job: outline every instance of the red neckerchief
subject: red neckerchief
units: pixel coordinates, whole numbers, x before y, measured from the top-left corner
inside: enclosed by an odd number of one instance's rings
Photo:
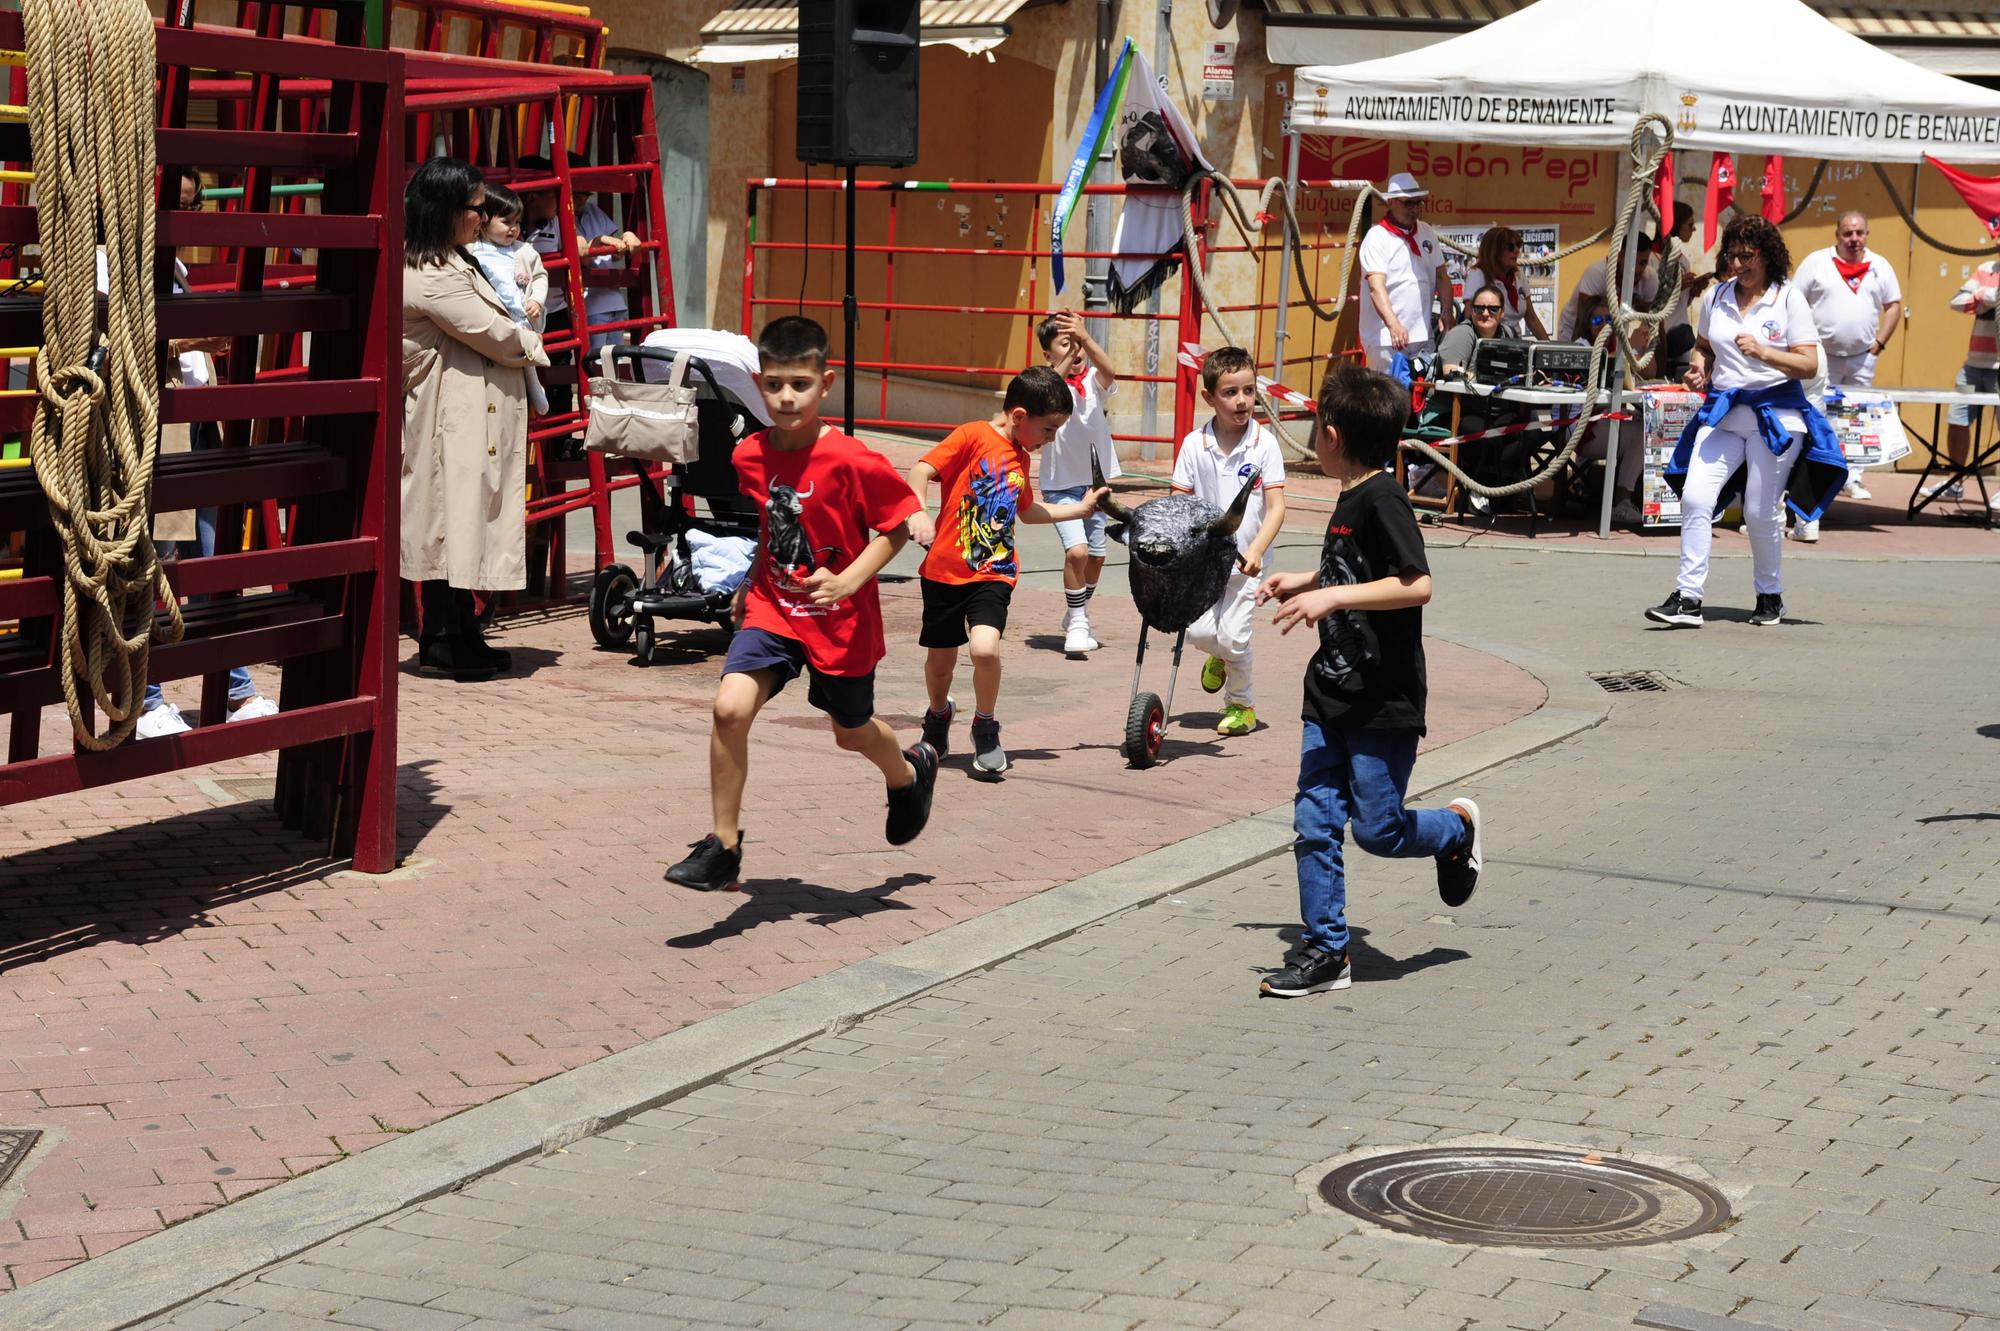
[[[1516,280],[1514,276],[1502,276],[1500,280],[1508,298],[1510,312],[1521,307],[1521,302]]]
[[[1076,399],[1080,401],[1084,395],[1085,383],[1090,373],[1089,369],[1074,376],[1065,376],[1065,381],[1069,386]]]
[[[1396,225],[1392,220],[1385,216],[1377,223],[1404,241],[1413,256],[1422,259],[1422,251],[1418,241],[1416,227],[1407,232]]]
[[[1861,283],[1871,268],[1872,260],[1865,259],[1857,263],[1850,263],[1839,258],[1837,252],[1833,257],[1833,262],[1840,276],[1845,280],[1851,291],[1858,292]]]

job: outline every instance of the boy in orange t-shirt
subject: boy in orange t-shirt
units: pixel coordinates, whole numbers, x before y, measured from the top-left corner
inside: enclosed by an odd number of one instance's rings
[[[922,510],[908,520],[913,539],[930,548],[920,568],[924,608],[920,644],[928,649],[925,667],[928,707],[923,726],[924,739],[941,757],[947,750],[955,706],[949,695],[961,645],[969,644],[975,696],[973,773],[994,780],[1008,768],[995,714],[1001,677],[999,647],[1019,566],[1014,524],[1080,520],[1095,509],[1106,489],[1090,490],[1078,501],[1050,506],[1033,500],[1028,454],[1048,443],[1073,410],[1073,397],[1058,371],[1037,365],[1017,374],[1008,384],[999,415],[960,427],[916,463],[908,475],[909,486],[922,501],[935,477],[943,497],[937,520]]]

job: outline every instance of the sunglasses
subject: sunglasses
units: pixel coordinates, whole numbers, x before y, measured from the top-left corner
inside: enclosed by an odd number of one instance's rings
[[[1729,261],[1739,263],[1746,263],[1760,256],[1760,251],[1754,250],[1740,250],[1731,252],[1725,255]]]
[[[1521,243],[1517,242],[1507,242],[1500,247],[1507,252],[1518,252],[1522,247]]]
[[[1589,326],[1593,328],[1599,327],[1608,322],[1608,316],[1600,315],[1595,315],[1588,322]]]
[[[1470,307],[1471,313],[1495,315],[1503,313],[1503,307],[1499,305],[1487,304],[1475,304]]]

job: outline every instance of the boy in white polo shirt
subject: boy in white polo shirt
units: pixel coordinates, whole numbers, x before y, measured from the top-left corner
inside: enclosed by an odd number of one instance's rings
[[[1047,364],[1066,379],[1076,407],[1049,444],[1041,451],[1040,488],[1045,503],[1058,504],[1080,501],[1092,484],[1091,458],[1094,451],[1106,480],[1122,475],[1109,425],[1106,403],[1116,390],[1117,380],[1106,352],[1088,333],[1083,317],[1074,311],[1052,313],[1038,325],[1037,333]],[[1081,660],[1100,646],[1091,631],[1087,603],[1094,594],[1106,556],[1106,516],[1100,509],[1080,519],[1055,522],[1055,531],[1066,552],[1063,576],[1066,605],[1063,623],[1065,656]]]
[[[1418,218],[1427,193],[1410,173],[1395,173],[1384,191],[1386,215],[1371,228],[1358,249],[1364,281],[1360,301],[1360,338],[1370,368],[1386,372],[1395,353],[1426,357],[1434,354],[1430,320],[1437,291],[1451,292],[1442,249],[1432,228]],[[1448,294],[1439,311],[1442,332],[1454,324]]]
[[[1172,479],[1174,493],[1190,494],[1226,510],[1253,472],[1259,477],[1237,531],[1239,558],[1216,604],[1186,630],[1189,644],[1209,655],[1200,676],[1203,689],[1211,694],[1226,688],[1224,712],[1215,730],[1222,735],[1247,734],[1255,728],[1251,643],[1255,600],[1265,555],[1281,529],[1285,510],[1283,453],[1273,432],[1255,420],[1256,380],[1254,360],[1247,351],[1230,345],[1209,353],[1202,366],[1203,395],[1216,416],[1182,440]]]

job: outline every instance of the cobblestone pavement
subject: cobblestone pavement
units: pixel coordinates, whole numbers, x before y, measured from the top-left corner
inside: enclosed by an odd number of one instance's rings
[[[399,785],[405,869],[381,881],[353,874],[270,819],[271,755],[10,808],[0,826],[0,1127],[41,1127],[51,1135],[0,1196],[0,1289],[27,1283],[235,1199],[618,1050],[1279,802],[1288,794],[1297,708],[1283,700],[1309,649],[1305,634],[1260,636],[1267,726],[1226,744],[1210,733],[1218,710],[1184,667],[1164,766],[1141,776],[1119,758],[1137,616],[1113,583],[1096,608],[1105,650],[1086,663],[1061,656],[1053,536],[1034,528],[1026,554],[1038,573],[1018,597],[1001,711],[1016,767],[998,786],[970,781],[962,751],[946,760],[931,831],[905,850],[881,843],[882,796],[864,762],[835,750],[799,686],[771,706],[755,737],[745,894],[707,897],[664,887],[659,874],[707,825],[707,716],[721,639],[710,630],[671,634],[650,670],[594,646],[580,609],[510,620],[498,633],[521,667],[514,676],[474,686],[402,676]],[[1530,675],[1473,651],[1442,653],[1440,675],[1464,685],[1431,740],[1446,743],[1534,709],[1543,691]],[[892,653],[881,676],[880,707],[912,742],[922,707],[916,583],[884,587]],[[1162,688],[1168,659],[1156,634],[1148,685]],[[49,746],[67,742],[59,710],[45,716]]]
[[[219,1291],[149,1325],[163,1331],[277,1331],[323,1325],[468,1331],[701,1327],[1290,1328],[1611,1330],[1653,1304],[1745,1325],[1816,1331],[2000,1331],[2000,1025],[1993,996],[2000,907],[2000,709],[1993,704],[1994,600],[1988,568],[1828,564],[1791,571],[1792,622],[1774,631],[1748,627],[1745,564],[1718,564],[1703,632],[1647,631],[1637,612],[1667,590],[1651,564],[1485,551],[1440,554],[1436,623],[1462,633],[1522,638],[1585,669],[1658,669],[1679,687],[1618,699],[1606,724],[1473,782],[1489,820],[1486,881],[1469,907],[1441,909],[1427,864],[1355,858],[1356,986],[1290,1003],[1255,998],[1257,974],[1282,954],[1297,909],[1288,862],[1268,861],[970,976],[548,1156],[499,1172]],[[1327,1162],[1348,1152],[1482,1137],[1623,1153],[1705,1174],[1733,1200],[1727,1230],[1669,1246],[1547,1253],[1447,1245],[1374,1232],[1308,1198]]]

